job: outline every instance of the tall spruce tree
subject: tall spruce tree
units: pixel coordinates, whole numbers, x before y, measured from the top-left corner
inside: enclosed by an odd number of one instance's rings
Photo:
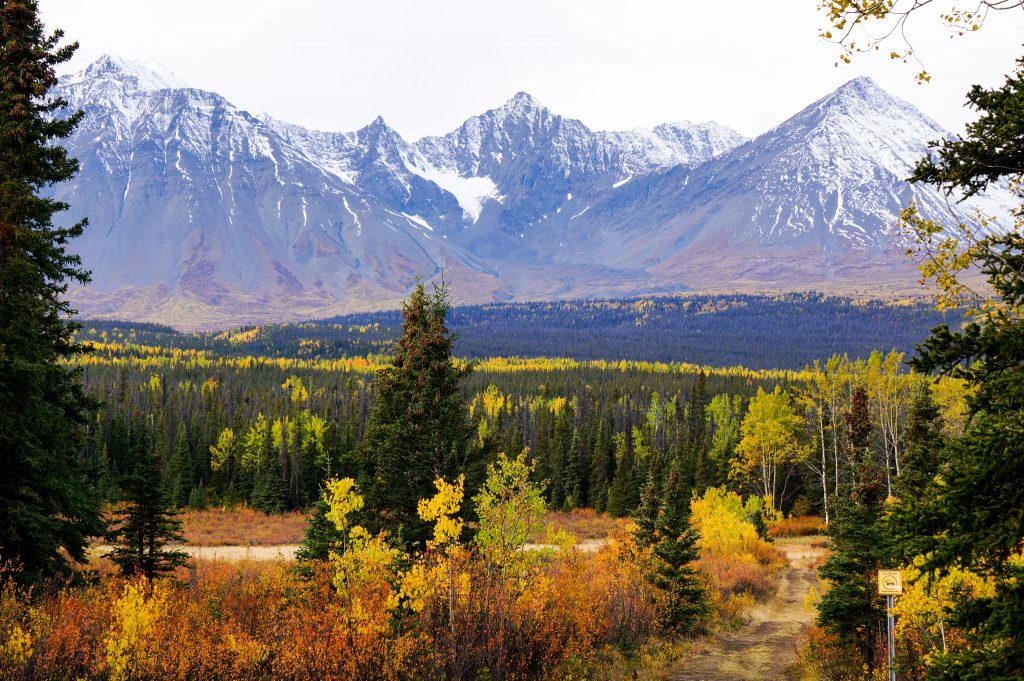
[[[159,483],[163,463],[153,451],[149,440],[143,431],[135,431],[132,435],[125,475],[121,479],[120,486],[124,506],[117,511],[108,537],[115,542],[113,550],[106,555],[128,575],[140,574],[150,579],[172,571],[187,562],[187,554],[179,550],[166,549],[168,542],[182,542],[181,523],[163,487]]]
[[[60,46],[63,32],[45,33],[35,0],[0,0],[0,472],[0,560],[17,563],[25,580],[57,573],[68,567],[65,556],[84,561],[87,536],[103,533],[98,497],[80,462],[85,425],[92,404],[79,384],[79,372],[60,361],[84,351],[73,338],[78,326],[68,321],[74,312],[64,298],[69,281],[87,282],[89,278],[78,257],[65,252],[66,243],[83,232],[85,221],[66,228],[53,226],[53,217],[69,205],[39,195],[47,187],[68,180],[77,172],[78,165],[56,141],[69,137],[83,113],[63,114],[68,102],[47,95],[57,82],[54,67],[70,59],[78,44]]]
[[[284,512],[286,504],[286,487],[283,475],[279,451],[273,446],[270,427],[263,429],[259,457],[256,462],[251,500],[253,508],[268,514],[279,514]]]
[[[184,507],[188,502],[192,488],[193,466],[188,439],[183,424],[179,424],[170,455],[165,459],[158,453],[158,457],[165,462],[162,474],[163,483],[166,497],[171,505],[176,508]]]
[[[364,438],[359,448],[362,482],[365,498],[365,524],[374,530],[386,529],[409,546],[422,545],[428,536],[429,527],[417,514],[418,501],[435,495],[434,480],[439,477],[453,479],[464,469],[478,477],[479,462],[474,459],[470,447],[472,432],[460,384],[473,368],[457,364],[452,357],[453,337],[444,323],[451,300],[443,283],[429,294],[419,282],[403,306],[403,332],[389,365],[377,373],[375,380],[375,399]]]
[[[859,386],[852,395],[850,412],[845,416],[849,445],[848,460],[852,462],[848,476],[851,481],[834,501],[834,517],[829,527],[830,553],[826,562],[819,570],[820,576],[831,584],[818,607],[818,623],[846,644],[858,650],[864,664],[873,669],[880,659],[880,627],[886,618],[881,598],[876,594],[875,579],[879,567],[888,567],[891,548],[885,523],[884,506],[887,491],[885,474],[871,446],[872,429],[867,392]]]
[[[606,510],[610,514],[617,517],[623,517],[632,513],[639,503],[640,491],[636,476],[633,453],[626,433],[617,433],[613,438],[615,445],[615,455],[616,467],[614,477],[608,490]]]
[[[614,469],[614,457],[612,453],[611,426],[603,415],[598,421],[598,426],[595,434],[589,474],[589,499],[591,504],[596,511],[603,512],[607,509],[608,492]]]
[[[933,478],[938,474],[944,446],[944,439],[941,428],[941,414],[938,405],[931,394],[930,381],[921,381],[915,386],[907,418],[907,425],[905,439],[905,450],[902,457],[901,470],[894,483],[894,494],[901,499],[906,499],[922,493]]]
[[[638,543],[642,547],[649,546],[654,542],[659,525],[663,500],[663,480],[665,476],[663,459],[659,451],[655,450],[652,454],[651,464],[648,469],[647,479],[641,491],[639,504],[635,513],[636,529],[634,533]]]
[[[693,631],[703,624],[711,609],[703,583],[694,566],[699,554],[697,545],[699,534],[689,521],[692,486],[687,483],[677,459],[670,468],[664,483],[664,499],[658,519],[657,530],[653,538],[654,566],[647,579],[662,593],[659,602],[659,620],[663,629],[675,634]],[[649,539],[644,536],[640,536],[641,543]]]

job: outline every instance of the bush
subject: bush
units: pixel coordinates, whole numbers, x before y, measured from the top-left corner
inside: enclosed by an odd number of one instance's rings
[[[825,535],[828,531],[828,527],[822,518],[815,516],[794,516],[778,520],[768,525],[768,534],[770,538]]]
[[[750,517],[759,517],[761,505],[759,499],[753,498],[746,502],[737,494],[721,488],[710,488],[702,498],[691,501],[691,521],[700,534],[698,567],[713,588],[712,598],[722,620],[732,622],[756,600],[762,601],[772,596],[776,587],[772,576],[785,562],[785,558],[760,536]]]

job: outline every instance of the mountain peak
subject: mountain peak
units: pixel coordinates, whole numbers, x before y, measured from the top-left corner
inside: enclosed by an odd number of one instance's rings
[[[371,147],[386,147],[391,148],[400,147],[404,147],[406,143],[399,133],[393,128],[389,126],[380,114],[374,120],[356,132],[356,136]]]
[[[848,81],[836,89],[831,96],[853,97],[859,99],[872,99],[880,96],[889,98],[893,96],[882,88],[869,76],[859,76]]]
[[[885,90],[869,77],[861,76],[848,81],[780,125],[779,129],[793,124],[802,125],[819,125],[825,123],[832,125],[855,125],[867,131],[873,131],[876,136],[884,129],[890,132],[890,121],[899,119],[905,127],[912,122],[927,139],[945,134],[944,129],[909,103]]]
[[[102,79],[106,78],[124,81],[129,79],[141,90],[148,91],[184,88],[188,85],[168,69],[154,59],[143,62],[134,61],[105,53],[82,71],[68,77],[68,82],[77,82],[88,79]]]
[[[524,91],[519,91],[503,104],[498,110],[507,113],[521,113],[544,110],[545,108],[538,100],[528,93]]]
[[[531,105],[540,106],[539,102],[530,94],[525,91],[517,91],[509,101],[515,103],[522,103]]]
[[[370,134],[377,136],[397,134],[386,122],[382,115],[378,115],[368,124],[358,131],[361,133]]]

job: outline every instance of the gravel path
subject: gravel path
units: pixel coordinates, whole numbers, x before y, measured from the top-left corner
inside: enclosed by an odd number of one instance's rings
[[[736,632],[725,632],[694,643],[691,654],[667,677],[674,681],[774,681],[784,679],[787,671],[794,662],[798,638],[805,627],[813,623],[815,613],[805,605],[805,598],[811,588],[818,584],[816,570],[809,565],[824,553],[824,549],[812,546],[811,538],[780,540],[775,545],[786,554],[788,565],[779,572],[779,588],[772,600],[756,608],[750,615],[750,620]]]

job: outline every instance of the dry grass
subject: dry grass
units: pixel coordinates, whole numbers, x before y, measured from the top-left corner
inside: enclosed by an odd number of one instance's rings
[[[701,556],[698,562],[699,568],[710,578],[711,582],[723,597],[747,594],[758,600],[764,600],[775,594],[776,584],[769,567],[758,563],[740,562],[733,559],[726,559],[710,556]]]
[[[535,542],[544,542],[549,525],[558,530],[562,530],[575,537],[577,543],[599,540],[604,540],[612,530],[618,526],[622,521],[609,515],[596,512],[592,509],[577,509],[570,511],[547,511],[542,521],[542,529],[530,539]]]
[[[771,523],[768,528],[768,533],[771,538],[823,535],[827,533],[827,526],[822,518],[815,516],[801,516],[787,518]]]
[[[232,509],[214,508],[200,511],[188,510],[179,515],[183,525],[183,533],[188,543],[194,546],[275,546],[299,544],[303,539],[307,523],[305,515],[296,512],[279,515],[269,515],[244,507]],[[571,511],[550,511],[545,514],[542,523],[543,528],[530,540],[543,543],[549,526],[565,531],[575,537],[578,544],[603,540],[621,521],[611,516],[597,513],[591,509],[579,509]]]
[[[273,546],[297,544],[302,542],[307,522],[305,515],[295,512],[278,515],[267,515],[249,508],[233,509],[212,508],[200,511],[185,511],[180,516],[183,526],[183,534],[188,543],[195,546]]]

